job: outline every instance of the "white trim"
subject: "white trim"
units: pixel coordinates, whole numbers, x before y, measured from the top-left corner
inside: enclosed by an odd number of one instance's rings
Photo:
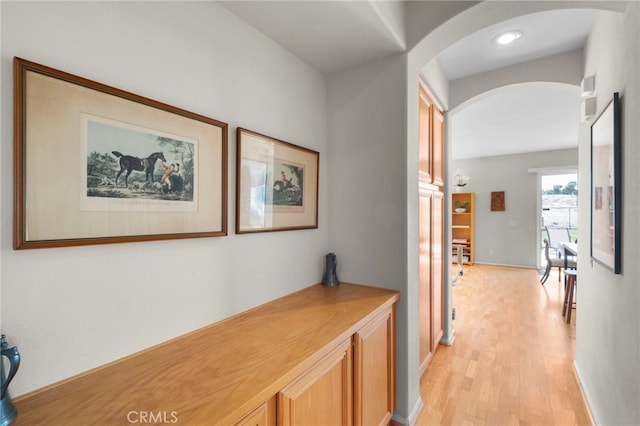
[[[538,270],[538,268],[534,266],[530,265],[518,265],[510,264],[494,263],[479,261],[474,261],[474,264],[478,264],[494,266],[512,267],[517,268],[531,269]]]
[[[583,385],[579,368],[576,360],[574,360],[573,365],[573,370],[580,389],[582,392],[583,399],[585,403],[588,413],[594,425],[598,425],[602,424],[596,413],[592,410],[593,404],[591,403],[592,399],[589,396],[589,394],[586,389]]]
[[[418,83],[420,87],[424,90],[437,109],[444,113],[448,112],[442,107],[443,103],[439,101],[438,97],[435,96],[433,91],[431,90],[429,85],[428,85],[426,80],[423,76],[419,74],[418,77]]]
[[[392,421],[398,424],[409,426],[414,426],[417,419],[420,414],[424,404],[420,396],[419,396],[416,401],[413,408],[410,413],[408,419],[398,415],[396,411],[392,417]]]
[[[536,194],[537,194],[536,205],[537,216],[536,220],[539,227],[542,227],[542,176],[549,176],[571,174],[575,174],[579,183],[579,173],[578,166],[555,166],[553,167],[530,168],[528,173],[537,173]],[[537,268],[543,268],[543,259],[542,250],[536,248],[536,262]],[[541,249],[542,245],[541,233],[537,231],[536,236],[536,247]]]
[[[565,166],[542,167],[538,168],[529,168],[528,171],[530,173],[538,173],[542,175],[553,174],[572,174],[577,173],[578,167],[577,165],[567,165]]]
[[[541,235],[542,221],[542,176],[545,176],[549,170],[542,170],[542,169],[537,172],[536,179],[536,217],[537,229],[541,231],[536,232],[536,268],[542,268],[543,264],[543,260],[546,264],[546,258],[543,259],[543,256],[539,248],[543,246],[543,243]],[[564,169],[558,170],[563,171]]]
[[[441,343],[448,346],[452,346],[455,340],[455,328],[452,328],[451,333],[449,336],[442,336],[444,337],[440,340],[440,344]]]

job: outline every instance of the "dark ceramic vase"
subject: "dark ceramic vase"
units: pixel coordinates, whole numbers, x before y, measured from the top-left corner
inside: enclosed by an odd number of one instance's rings
[[[323,277],[322,284],[326,286],[338,286],[339,282],[336,271],[337,263],[336,257],[335,253],[329,253],[326,255],[325,268],[325,272]]]

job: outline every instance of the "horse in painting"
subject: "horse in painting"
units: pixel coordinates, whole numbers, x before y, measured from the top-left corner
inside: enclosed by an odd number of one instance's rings
[[[124,175],[125,181],[125,187],[128,187],[128,177],[132,171],[145,171],[145,180],[153,182],[153,172],[157,161],[160,160],[166,163],[166,160],[162,152],[155,152],[145,158],[140,158],[128,155],[124,155],[117,151],[112,151],[112,154],[119,158],[120,169],[117,173],[115,181],[116,187],[118,187],[118,179],[126,170],[126,174]]]

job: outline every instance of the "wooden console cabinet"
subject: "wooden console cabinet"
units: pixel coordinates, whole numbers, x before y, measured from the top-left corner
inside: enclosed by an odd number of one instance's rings
[[[89,372],[15,399],[18,415],[14,425],[85,425],[90,424],[113,425],[174,423],[184,425],[237,425],[250,426],[295,425],[379,425],[389,423],[395,407],[395,304],[399,297],[396,291],[353,284],[342,283],[338,288],[315,285]]]

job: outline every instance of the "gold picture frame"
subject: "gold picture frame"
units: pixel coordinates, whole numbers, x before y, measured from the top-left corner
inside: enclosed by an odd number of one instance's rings
[[[227,150],[228,128],[226,123],[175,107],[20,58],[14,58],[14,249],[23,249],[221,236],[227,235]]]
[[[318,198],[319,156],[318,152],[289,143],[242,128],[237,128],[236,205],[236,234],[248,233],[318,228]]]

